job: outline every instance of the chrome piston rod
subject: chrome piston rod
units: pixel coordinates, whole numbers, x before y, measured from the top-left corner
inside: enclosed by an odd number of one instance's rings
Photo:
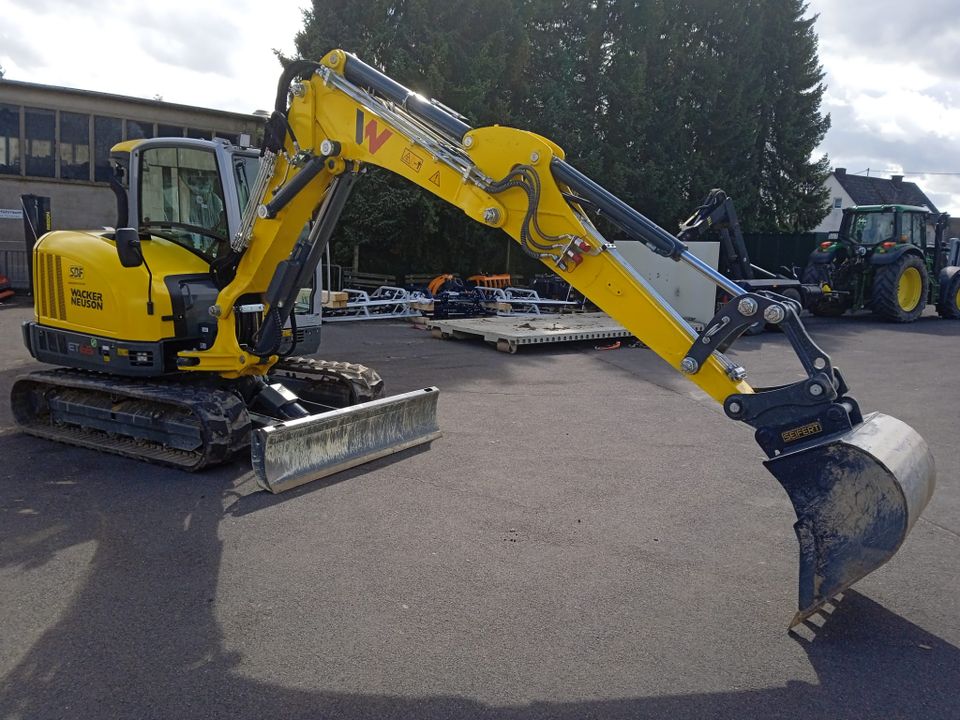
[[[563,160],[555,157],[551,163],[551,171],[556,180],[566,185],[574,192],[597,207],[609,219],[628,234],[631,239],[642,241],[654,252],[677,261],[683,261],[733,297],[743,295],[746,291],[692,254],[684,243]]]

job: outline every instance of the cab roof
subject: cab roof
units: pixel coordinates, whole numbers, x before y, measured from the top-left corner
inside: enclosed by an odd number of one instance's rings
[[[914,205],[898,204],[884,204],[882,205],[860,205],[847,208],[847,211],[852,212],[874,213],[889,212],[912,212],[930,214],[931,212],[928,208]]]

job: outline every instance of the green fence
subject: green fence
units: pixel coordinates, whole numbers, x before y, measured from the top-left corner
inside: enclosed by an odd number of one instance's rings
[[[827,239],[827,233],[780,234],[772,233],[753,233],[744,235],[744,240],[751,262],[755,265],[774,272],[781,266],[792,268],[797,267],[801,269],[806,265],[809,255],[819,243]]]

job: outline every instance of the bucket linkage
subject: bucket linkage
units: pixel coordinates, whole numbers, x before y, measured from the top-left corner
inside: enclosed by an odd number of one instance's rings
[[[798,516],[794,527],[800,546],[798,611],[789,625],[797,625],[859,579],[880,567],[896,553],[934,492],[936,474],[933,458],[925,441],[913,428],[896,418],[877,412],[864,416],[829,357],[812,341],[798,318],[799,306],[789,299],[772,293],[745,293],[727,303],[702,332],[687,355],[701,365],[712,351],[727,346],[761,316],[779,325],[791,343],[808,375],[805,380],[771,388],[754,388],[755,393],[730,395],[723,404],[727,415],[756,428],[755,438],[769,458],[764,464],[785,489]]]

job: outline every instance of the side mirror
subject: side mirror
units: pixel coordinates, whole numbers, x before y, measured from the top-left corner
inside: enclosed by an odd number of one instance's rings
[[[144,263],[141,247],[141,243],[137,229],[129,228],[118,228],[115,233],[115,238],[116,246],[121,265],[128,268],[137,267]]]

